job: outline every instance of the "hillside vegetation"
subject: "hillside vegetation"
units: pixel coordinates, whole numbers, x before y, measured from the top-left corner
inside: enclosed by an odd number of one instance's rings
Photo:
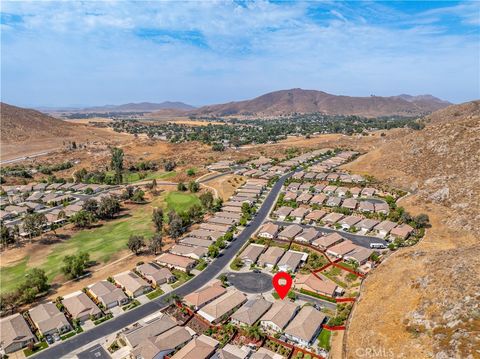
[[[480,225],[480,100],[464,104],[452,106],[436,112],[425,118],[427,125],[423,130],[412,133],[399,132],[399,137],[387,141],[346,167],[357,172],[371,174],[383,181],[408,189],[412,194],[402,201],[402,205],[413,214],[424,212],[429,214],[432,228],[427,230],[425,238],[416,246],[395,253],[365,281],[360,301],[354,310],[346,340],[346,357],[355,359],[358,348],[375,348],[393,351],[395,357],[416,358],[478,358],[480,323],[480,248],[478,240]]]

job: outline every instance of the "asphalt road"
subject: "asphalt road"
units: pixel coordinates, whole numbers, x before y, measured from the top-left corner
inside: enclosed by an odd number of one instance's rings
[[[228,280],[234,287],[243,292],[248,293],[264,293],[269,291],[273,289],[272,280],[272,276],[266,273],[262,272],[258,273],[252,272],[248,272],[244,273],[228,273],[227,276]]]
[[[279,178],[273,187],[251,222],[243,231],[226,249],[221,256],[216,259],[203,271],[198,275],[182,286],[173,291],[123,314],[91,329],[82,333],[78,334],[66,341],[44,350],[36,355],[35,358],[49,359],[74,357],[70,353],[84,346],[93,341],[116,332],[136,322],[142,318],[152,314],[168,305],[167,298],[174,294],[178,295],[182,297],[200,288],[217,276],[220,272],[237,253],[258,228],[267,217],[272,206],[286,179],[290,177],[293,173],[289,173]]]
[[[315,226],[311,225],[301,224],[291,222],[277,221],[272,221],[272,222],[283,226],[287,226],[293,224],[297,224],[303,228],[307,228],[312,227],[319,231],[323,233],[331,233],[335,232],[339,234],[343,237],[350,240],[354,243],[360,246],[367,248],[371,248],[370,245],[372,243],[383,243],[386,247],[389,243],[380,238],[376,237],[369,236],[356,234],[342,231],[329,228]]]

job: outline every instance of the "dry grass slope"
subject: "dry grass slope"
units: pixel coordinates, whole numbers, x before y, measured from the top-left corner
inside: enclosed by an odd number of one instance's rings
[[[346,357],[357,358],[364,348],[392,350],[396,358],[476,358],[480,357],[480,257],[478,234],[480,227],[480,100],[469,103],[449,107],[427,117],[429,123],[424,130],[406,134],[386,143],[346,167],[352,170],[369,173],[384,181],[409,189],[413,194],[403,201],[403,205],[413,213],[428,213],[433,226],[428,230],[425,239],[414,247],[402,250],[394,254],[366,280],[360,300],[353,313],[346,341]]]

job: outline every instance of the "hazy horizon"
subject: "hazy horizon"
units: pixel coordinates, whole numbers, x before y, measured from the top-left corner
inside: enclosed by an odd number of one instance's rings
[[[480,98],[479,72],[480,62],[480,4],[473,2],[278,2],[139,2],[2,2],[1,19],[1,73],[2,101],[13,105],[31,107],[85,107],[141,102],[179,101],[194,106],[198,106],[250,99],[269,92],[293,88],[313,89],[337,95],[356,96],[385,96],[429,94],[455,104]]]

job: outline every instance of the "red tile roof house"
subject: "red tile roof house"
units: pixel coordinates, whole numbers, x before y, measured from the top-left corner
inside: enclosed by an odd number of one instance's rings
[[[196,310],[197,310],[224,294],[228,291],[218,283],[213,284],[208,286],[200,290],[191,293],[187,295],[183,298],[183,302],[188,306]]]
[[[346,260],[355,262],[361,265],[365,264],[370,257],[373,252],[373,250],[367,248],[359,247],[358,248],[351,252],[345,255],[344,258]]]
[[[379,237],[384,238],[388,236],[391,230],[397,226],[397,224],[393,222],[386,220],[385,220],[376,225],[373,230],[377,233]]]
[[[342,258],[347,254],[355,250],[359,247],[349,240],[346,240],[342,242],[331,247],[326,250],[327,254],[329,254],[338,258]]]
[[[282,206],[273,213],[278,217],[279,220],[285,220],[288,215],[292,212],[293,208],[284,206]]]
[[[352,196],[356,198],[360,196],[361,192],[362,189],[358,187],[353,187],[349,188],[349,192],[353,195]]]
[[[269,222],[263,225],[259,231],[257,236],[260,237],[265,238],[272,239],[276,237],[279,231],[279,226],[273,223]]]
[[[291,212],[289,216],[294,218],[297,222],[301,222],[306,215],[309,211],[309,209],[302,207],[298,207]]]
[[[338,196],[339,196],[343,197],[346,196],[347,192],[349,189],[346,187],[339,187],[335,190],[335,194]]]
[[[318,221],[326,215],[326,212],[322,210],[314,210],[308,214],[307,215],[305,218],[306,222],[309,223],[317,222]]]
[[[334,297],[336,293],[337,289],[337,285],[332,281],[322,276],[318,277],[312,273],[308,274],[297,274],[294,281],[294,287],[297,289],[302,289],[313,292],[319,294]]]
[[[337,186],[328,185],[330,186],[326,186],[323,190],[323,192],[329,194],[333,194],[337,188]]]
[[[373,213],[375,209],[373,203],[366,201],[361,201],[358,206],[358,210],[362,212],[369,213]]]
[[[403,224],[393,228],[390,232],[390,236],[394,238],[405,239],[413,232],[414,228],[413,228],[407,224]]]
[[[324,250],[328,249],[328,248],[340,243],[346,239],[339,234],[335,232],[319,238],[318,238],[312,242],[312,245],[319,247]]]
[[[343,230],[348,230],[351,228],[355,227],[356,224],[362,221],[362,217],[351,215],[353,216],[348,216],[344,218],[338,222],[341,226]]]

